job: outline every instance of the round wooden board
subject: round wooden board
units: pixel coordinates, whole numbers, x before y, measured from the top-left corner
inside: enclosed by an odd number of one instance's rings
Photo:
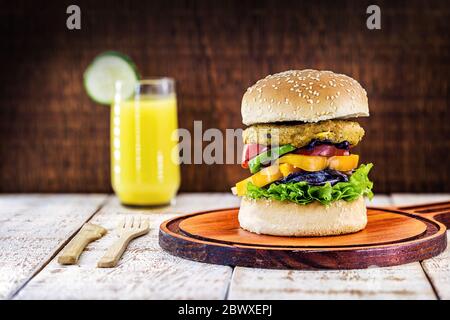
[[[346,235],[323,237],[283,237],[254,234],[241,229],[238,222],[238,208],[234,208],[190,214],[166,221],[161,225],[159,241],[162,248],[174,255],[197,261],[226,265],[267,268],[300,269],[347,269],[397,265],[430,258],[442,252],[446,246],[446,226],[429,217],[397,210],[368,208],[368,226],[360,232]]]

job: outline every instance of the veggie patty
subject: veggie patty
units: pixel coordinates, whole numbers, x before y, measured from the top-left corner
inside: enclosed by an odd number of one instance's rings
[[[244,144],[249,144],[256,143],[264,145],[271,145],[269,144],[281,145],[290,144],[295,147],[298,148],[308,145],[313,140],[327,140],[333,143],[339,143],[347,140],[351,146],[357,145],[361,140],[364,134],[364,130],[357,122],[345,120],[327,120],[315,123],[293,124],[259,124],[251,126],[244,130],[243,135]]]

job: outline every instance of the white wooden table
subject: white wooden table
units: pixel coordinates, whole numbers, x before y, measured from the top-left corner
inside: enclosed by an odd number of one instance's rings
[[[212,265],[184,260],[165,253],[158,245],[158,227],[163,220],[182,214],[203,210],[238,206],[238,200],[230,194],[214,193],[179,194],[174,205],[164,208],[141,210],[122,207],[115,196],[98,194],[93,195],[73,194],[50,195],[38,194],[16,195],[0,195],[0,298],[5,299],[348,299],[450,299],[450,246],[443,254],[430,260],[394,267],[344,271],[304,271],[270,270]],[[114,232],[110,232],[99,241],[90,244],[81,257],[78,266],[62,266],[57,263],[55,257],[77,230],[87,221],[99,224],[112,231],[119,220],[125,216],[137,213],[148,214],[152,228],[149,234],[132,242],[118,266],[112,269],[96,269],[96,263],[115,238]],[[378,195],[370,205],[400,205],[449,200],[450,194],[431,195],[417,194]]]

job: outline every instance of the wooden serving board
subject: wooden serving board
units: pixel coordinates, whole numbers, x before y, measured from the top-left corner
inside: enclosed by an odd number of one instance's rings
[[[238,208],[201,212],[182,216],[163,222],[160,227],[159,244],[165,250],[174,255],[196,261],[225,265],[265,268],[290,269],[356,269],[398,265],[431,258],[445,250],[447,244],[446,231],[450,223],[450,201],[432,204],[393,208],[368,208],[368,223],[365,229],[356,233],[338,236],[318,237],[283,237],[254,234],[241,229],[238,222]]]

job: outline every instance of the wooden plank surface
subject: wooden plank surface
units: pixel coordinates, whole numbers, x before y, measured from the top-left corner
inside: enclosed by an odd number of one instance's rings
[[[303,271],[253,269],[239,267],[235,268],[229,294],[229,299],[435,299],[434,293],[424,273],[420,267],[419,262],[398,267],[374,268],[359,270]]]
[[[177,203],[169,207],[143,210],[125,208],[119,205],[116,198],[111,196],[105,206],[91,220],[106,227],[110,232],[100,241],[92,243],[82,256],[78,266],[59,266],[54,258],[47,264],[48,260],[59,247],[90,215],[84,212],[94,212],[104,199],[102,195],[0,195],[0,291],[3,297],[7,297],[24,283],[36,271],[45,266],[14,298],[19,299],[199,299],[298,299],[345,299],[349,298],[364,299],[435,299],[437,293],[440,298],[449,299],[450,293],[449,251],[435,258],[423,262],[423,268],[417,263],[395,267],[340,271],[294,271],[235,268],[233,275],[231,267],[202,264],[173,257],[162,251],[157,244],[157,231],[160,222],[174,216],[195,211],[238,206],[238,200],[230,194],[183,194],[177,197]],[[116,269],[97,269],[96,264],[114,238],[113,229],[120,218],[133,214],[144,214],[150,219],[152,228],[149,234],[131,243],[130,247]],[[403,195],[393,195],[396,204],[410,204],[412,200],[428,201],[427,199],[442,201],[448,195]],[[391,197],[378,195],[370,205],[391,205]]]
[[[450,299],[450,233],[447,231],[447,241],[448,243],[446,251],[439,255],[431,259],[425,260],[421,262],[423,268],[431,282],[437,295],[441,299]],[[392,198],[394,205],[409,205],[420,204],[430,202],[441,202],[450,200],[450,194],[437,194],[429,195],[407,194],[393,194]]]
[[[446,251],[439,255],[433,258],[423,261],[422,264],[424,270],[428,276],[437,294],[440,299],[450,300],[450,236],[448,231],[447,233],[447,247]]]
[[[371,200],[370,200],[366,198],[366,204],[367,206],[376,207],[386,207],[391,205],[392,203],[390,196],[386,195],[377,195]]]
[[[428,203],[437,202],[441,202],[450,200],[450,194],[443,194],[445,193],[437,194],[413,194],[403,193],[405,194],[397,193],[391,194],[392,204],[396,206],[411,205]]]
[[[238,267],[235,268],[229,292],[229,299],[435,299],[436,297],[430,284],[419,262],[401,266],[382,268],[371,268],[363,270],[301,271],[254,269]],[[388,196],[377,196],[368,204],[372,206],[386,206],[392,203]]]
[[[8,298],[17,290],[46,263],[52,256],[67,240],[73,234],[77,231],[88,218],[92,216],[106,198],[106,195],[0,195],[0,299]]]
[[[158,233],[159,225],[162,221],[177,215],[203,210],[237,206],[238,202],[237,198],[229,194],[203,194],[186,194],[178,196],[176,204],[169,207],[146,210],[131,209],[120,206],[116,198],[112,197],[105,207],[96,214],[92,221],[105,227],[110,231],[102,240],[92,244],[89,251],[84,253],[81,257],[78,266],[60,266],[54,258],[19,294],[16,298],[21,299],[224,299],[228,288],[232,273],[232,267],[203,264],[174,257],[163,251],[158,244]],[[135,214],[142,214],[147,216],[150,220],[151,229],[148,235],[139,238],[132,242],[115,269],[102,269],[96,268],[97,261],[101,258],[108,247],[115,240],[115,234],[111,231],[121,218]]]

